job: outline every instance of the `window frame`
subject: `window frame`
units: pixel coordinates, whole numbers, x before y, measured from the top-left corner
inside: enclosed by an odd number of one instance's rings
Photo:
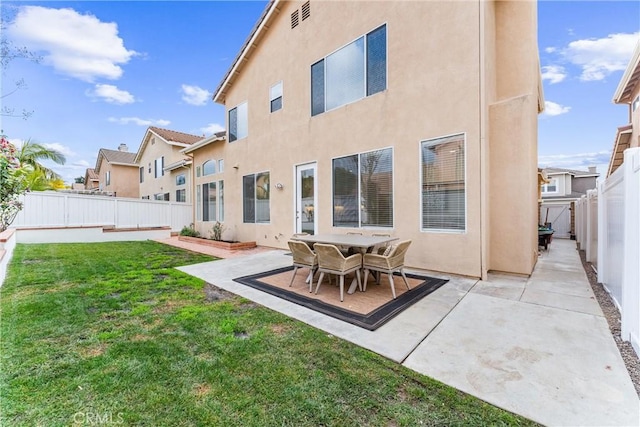
[[[144,166],[143,166],[139,168],[139,183],[144,183],[144,170],[145,170]]]
[[[165,175],[164,174],[164,156],[162,156],[154,160],[154,178],[160,178]],[[158,166],[158,162],[160,162],[160,166]]]
[[[441,233],[464,234],[468,233],[468,186],[467,137],[467,132],[459,132],[431,138],[421,139],[418,145],[419,154],[418,156],[419,164],[419,211],[420,231],[427,233]],[[462,159],[463,163],[464,195],[463,199],[464,203],[464,223],[462,229],[446,228],[429,228],[424,226],[424,189],[425,185],[423,169],[424,165],[422,156],[423,144],[432,141],[445,140],[443,139],[461,136],[463,140],[464,155]]]
[[[332,191],[331,195],[332,213],[332,226],[338,228],[349,228],[389,230],[395,228],[395,150],[393,146],[380,147],[381,148],[348,154],[343,156],[335,157],[331,159],[331,173]],[[386,225],[363,223],[363,208],[362,162],[362,156],[370,153],[388,151],[391,158],[390,162],[391,170],[391,180],[390,187],[391,191],[390,200],[390,225]],[[337,160],[354,156],[357,158],[356,189],[357,217],[357,224],[336,224],[335,209],[336,185],[334,163]]]
[[[233,142],[247,138],[249,133],[248,128],[248,101],[245,101],[238,104],[234,107],[228,110],[227,116],[228,124],[227,131],[229,143]],[[240,117],[239,112],[244,111],[246,115],[245,120],[246,134],[242,135],[237,135],[239,134],[238,130],[240,121]],[[235,110],[236,118],[235,122],[236,126],[235,133],[232,133],[231,122],[231,115]]]
[[[176,202],[182,203],[186,203],[186,188],[182,188],[184,189],[176,189]]]
[[[217,173],[217,161],[214,159],[210,159],[202,163],[202,176],[206,176],[213,175]],[[211,164],[212,170],[213,171],[207,172],[207,166]]]
[[[388,24],[386,21],[343,45],[312,63],[309,68],[310,72],[311,100],[310,111],[312,117],[340,108],[385,91],[388,89],[388,73],[389,69],[388,52]],[[327,74],[326,70],[327,64],[327,59],[331,56],[361,39],[365,40],[363,48],[364,53],[363,58],[363,74],[364,74],[362,91],[363,95],[358,98],[348,102],[331,108],[327,108]],[[369,56],[368,45],[368,36],[383,27],[385,28],[385,72],[384,70],[385,82],[384,89],[378,91],[368,95],[368,82],[369,78],[368,71],[368,60]],[[314,95],[313,72],[314,67],[322,62],[322,111],[314,112]]]
[[[270,182],[271,178],[271,172],[268,170],[264,171],[258,172],[252,174],[242,175],[242,185],[243,223],[248,224],[271,224],[271,219],[270,211],[271,207],[271,190],[272,190]],[[253,180],[253,194],[249,201],[253,201],[253,219],[248,219],[246,207],[247,207],[247,196],[245,192],[246,189],[245,184],[251,176]],[[268,174],[268,180],[267,199],[258,199],[258,187],[257,183],[260,177]],[[268,217],[266,220],[262,219],[258,220],[258,200],[268,200],[268,210],[267,208]]]
[[[283,103],[283,82],[281,79],[280,81],[271,86],[269,90],[269,105],[270,113],[273,113],[282,110],[284,106]],[[275,97],[273,95],[273,90],[278,86],[280,86],[280,95]],[[274,101],[278,101],[276,100],[280,99],[280,104],[279,108],[275,109],[274,109],[273,105]]]
[[[176,174],[176,186],[186,185],[186,173]],[[179,178],[182,178],[182,182],[181,183]]]
[[[558,177],[553,176],[555,177],[549,177],[549,183],[546,183],[541,186],[541,194],[558,194],[559,192],[559,181]],[[553,191],[549,191],[549,187],[553,185],[554,189]]]
[[[111,171],[106,171],[105,178],[105,187],[108,186],[110,186],[111,176]]]

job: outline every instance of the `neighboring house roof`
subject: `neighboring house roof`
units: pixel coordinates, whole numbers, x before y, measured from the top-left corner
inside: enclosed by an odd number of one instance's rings
[[[85,174],[86,179],[91,180],[99,180],[99,176],[98,175],[93,168],[87,168]]]
[[[135,163],[139,162],[141,156],[144,151],[149,140],[155,135],[170,145],[181,147],[187,147],[201,140],[204,137],[181,132],[150,126],[147,130],[141,144],[135,157]]]
[[[95,171],[98,175],[100,171],[100,167],[103,157],[108,163],[112,164],[126,166],[137,166],[135,161],[136,153],[131,153],[126,151],[114,150],[107,149],[101,148],[99,151],[96,163]]]
[[[599,173],[591,171],[584,171],[569,169],[557,168],[549,167],[542,170],[547,175],[547,179],[550,175],[569,174],[578,177],[599,177]]]
[[[215,91],[212,98],[214,102],[220,103],[224,103],[226,94],[228,88],[239,74],[244,65],[247,63],[251,55],[266,32],[272,19],[277,16],[280,9],[279,4],[281,0],[271,0],[268,4],[241,48],[240,51],[232,63],[231,67],[227,71],[218,87]]]
[[[226,141],[226,131],[221,131],[215,133],[209,137],[204,138],[188,147],[181,150],[181,153],[188,154],[202,147],[218,141]]]
[[[607,173],[607,176],[610,176],[624,161],[624,151],[628,148],[630,148],[632,132],[632,125],[626,125],[628,126],[619,127],[617,131],[613,149]]]
[[[613,102],[617,104],[630,104],[632,101],[631,97],[635,91],[636,87],[640,81],[640,39],[636,45],[634,52],[614,95]]]

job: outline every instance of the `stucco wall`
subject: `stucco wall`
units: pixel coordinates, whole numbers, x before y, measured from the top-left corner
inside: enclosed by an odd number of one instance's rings
[[[99,178],[100,176],[100,183],[104,183],[104,184],[101,190],[103,191],[115,193],[117,197],[139,198],[137,181],[138,169],[135,165],[129,166],[114,164],[107,161],[103,158],[100,167]],[[110,184],[106,185],[106,178],[107,172],[110,172]]]
[[[316,161],[319,198],[316,210],[319,232],[347,232],[346,228],[334,228],[332,224],[332,158],[393,146],[394,166],[394,228],[386,231],[401,239],[410,238],[413,242],[406,261],[412,266],[479,277],[493,266],[482,258],[490,249],[486,225],[496,206],[514,202],[503,195],[488,199],[488,188],[496,180],[489,170],[490,161],[504,168],[503,161],[516,161],[513,187],[521,193],[515,201],[520,207],[505,210],[527,223],[537,224],[535,116],[537,74],[532,64],[538,62],[535,47],[535,5],[517,11],[479,2],[311,2],[311,17],[291,30],[289,14],[303,2],[286,3],[226,94],[227,111],[248,100],[248,137],[226,145],[226,222],[240,240],[256,240],[258,244],[284,248],[294,229],[295,165]],[[387,24],[387,87],[385,91],[313,117],[310,113],[310,65],[382,24]],[[420,141],[458,133],[466,134],[466,232],[421,232]],[[269,224],[243,224],[242,219],[242,176],[265,171],[271,172],[271,183],[283,183],[283,190],[271,191],[271,220]],[[509,121],[523,117],[524,124],[512,123],[510,136],[489,132],[485,127],[493,126],[487,107],[498,99],[522,96],[522,105],[515,116],[508,114],[503,120]],[[531,266],[532,239],[517,230],[519,239],[512,239],[511,257],[525,257],[523,264]],[[269,113],[269,88],[278,81],[283,81],[283,110]],[[502,46],[503,40],[523,18],[527,25],[517,31],[518,36],[526,36],[524,46]],[[506,147],[518,140],[520,151],[516,156],[489,155]],[[508,73],[526,71],[523,77],[514,80]],[[527,63],[514,68],[513,63],[521,60]],[[498,143],[484,138],[504,138]],[[231,164],[237,164],[239,169],[228,169]],[[522,214],[521,209],[530,209],[530,214]],[[382,230],[364,229],[366,233]],[[504,20],[515,20],[508,26]],[[517,265],[518,272],[527,269]]]
[[[144,167],[144,181],[139,184],[140,192],[139,190],[140,197],[144,197],[149,196],[150,199],[154,199],[154,195],[160,193],[170,193],[170,201],[176,202],[176,174],[183,173],[190,177],[189,166],[175,171],[168,171],[164,172],[164,176],[155,177],[155,160],[164,156],[164,165],[165,167],[187,157],[178,152],[185,147],[180,147],[167,144],[164,140],[152,134],[149,140],[144,147],[139,159],[139,166]],[[139,183],[139,170],[135,181]],[[187,195],[187,203],[190,203],[190,199]]]

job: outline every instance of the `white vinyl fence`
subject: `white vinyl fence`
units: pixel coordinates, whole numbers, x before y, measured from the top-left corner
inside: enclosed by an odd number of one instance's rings
[[[21,197],[25,207],[19,213],[11,226],[17,228],[76,227],[101,226],[111,226],[119,228],[170,227],[172,231],[179,231],[193,222],[192,213],[192,205],[184,203],[178,203],[161,201],[94,196],[54,192],[30,192]]]
[[[598,189],[591,191],[576,204],[576,236],[580,249],[585,249],[587,260],[597,265],[598,280],[608,291],[621,313],[621,335],[623,340],[630,341],[637,354],[640,354],[640,166],[640,147],[625,150],[623,164],[610,176],[605,181],[598,184]]]

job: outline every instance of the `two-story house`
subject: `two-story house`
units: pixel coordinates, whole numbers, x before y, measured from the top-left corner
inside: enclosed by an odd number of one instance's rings
[[[537,46],[537,13],[535,1],[360,2],[296,1],[271,0],[214,93],[213,100],[226,106],[228,135],[224,151],[224,221],[230,238],[256,241],[261,245],[284,248],[293,232],[385,232],[413,242],[406,259],[409,266],[484,278],[489,270],[530,274],[537,260],[538,183],[537,164],[537,116],[544,106]]]
[[[587,190],[595,189],[599,175],[596,171],[596,167],[592,166],[585,171],[549,167],[544,169],[548,182],[542,185],[541,191],[542,199],[540,210],[540,224],[545,225],[549,224],[554,231],[553,237],[566,238],[575,237],[575,202],[587,193]]]
[[[621,79],[613,98],[613,103],[628,105],[628,123],[618,128],[608,169],[607,176],[609,176],[623,163],[624,157],[624,151],[628,148],[640,147],[640,41],[638,41],[632,57]]]
[[[137,181],[137,173],[138,169],[135,161],[136,153],[129,152],[126,144],[120,144],[117,151],[103,148],[99,150],[94,171],[95,174],[98,178],[98,189],[99,191],[108,193],[116,197],[138,198],[139,196]]]
[[[139,184],[139,193],[141,198],[145,199],[192,203],[190,190],[192,186],[191,175],[191,158],[180,151],[203,139],[204,137],[151,126],[146,131],[134,160],[138,167],[138,174],[134,181]]]
[[[85,172],[84,181],[84,190],[99,190],[99,177],[96,173],[94,168],[87,168]]]

